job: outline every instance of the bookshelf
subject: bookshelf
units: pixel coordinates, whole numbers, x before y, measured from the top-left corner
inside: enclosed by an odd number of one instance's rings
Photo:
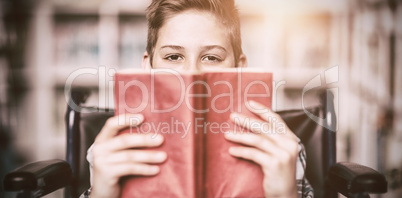
[[[263,67],[274,72],[275,89],[273,105],[274,110],[302,108],[301,99],[304,86],[317,75],[321,79],[322,89],[331,89],[335,94],[335,103],[338,117],[338,161],[349,160],[376,168],[376,146],[377,119],[384,113],[383,109],[392,108],[395,113],[392,129],[400,132],[402,128],[400,122],[402,112],[400,100],[394,99],[402,97],[401,86],[402,62],[400,57],[391,58],[391,45],[394,45],[394,54],[400,54],[402,43],[402,26],[395,21],[402,21],[402,4],[399,3],[394,14],[383,1],[329,1],[307,0],[302,2],[294,1],[287,2],[259,0],[236,0],[241,14],[243,49],[248,59],[249,67]],[[92,94],[88,101],[89,105],[113,107],[113,99],[112,88],[108,84],[112,79],[112,73],[123,68],[139,68],[146,43],[146,30],[145,9],[151,0],[81,1],[38,1],[31,21],[26,58],[27,65],[21,72],[30,86],[16,114],[10,119],[14,126],[16,147],[31,161],[43,159],[64,158],[65,146],[64,114],[66,106],[64,94],[64,85],[71,76],[75,75],[73,86],[89,88]],[[388,137],[389,150],[394,152],[400,148],[401,132]],[[306,105],[316,104],[314,90],[306,95]],[[339,79],[334,84],[326,85],[325,77]],[[397,165],[402,159],[394,158],[388,163]],[[328,75],[327,70],[336,66],[337,71]],[[7,67],[4,62],[0,59],[0,67]],[[392,69],[390,61],[395,61]],[[390,39],[393,34],[394,44]],[[393,86],[390,80],[393,75]]]
[[[102,1],[87,1],[90,3],[71,3],[63,1],[39,1],[36,6],[31,23],[27,49],[26,66],[23,70],[29,84],[29,90],[17,112],[19,121],[15,128],[15,140],[16,148],[30,161],[57,158],[63,159],[65,154],[65,135],[64,114],[66,107],[66,102],[64,92],[64,86],[67,80],[75,76],[72,87],[84,87],[91,90],[92,94],[89,100],[90,105],[98,105],[109,106],[113,103],[111,94],[112,90],[106,83],[99,83],[100,77],[106,82],[113,80],[110,74],[119,68],[128,67],[140,67],[139,63],[143,55],[138,53],[141,48],[145,49],[146,36],[145,5],[150,2],[144,1],[120,1],[114,2]]]

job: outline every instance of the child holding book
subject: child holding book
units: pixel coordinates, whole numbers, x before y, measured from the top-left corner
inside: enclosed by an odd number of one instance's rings
[[[143,68],[169,68],[181,71],[199,71],[211,68],[218,68],[247,67],[247,60],[241,49],[240,26],[238,13],[233,0],[153,0],[147,10],[148,28],[148,35],[147,48],[144,54],[142,64]],[[109,119],[97,137],[94,144],[88,151],[88,159],[91,165],[92,179],[91,177],[92,188],[91,197],[118,197],[120,193],[119,181],[121,177],[132,175],[139,175],[150,176],[158,174],[160,170],[157,164],[165,161],[168,157],[165,152],[144,150],[132,148],[150,148],[160,146],[164,141],[163,137],[159,135],[153,138],[149,135],[143,134],[130,134],[116,135],[123,129],[130,127],[129,121],[122,125],[120,120],[134,119],[143,121],[144,117],[139,114],[123,114]],[[238,143],[238,146],[230,148],[228,152],[234,157],[252,161],[260,165],[264,176],[263,186],[266,197],[313,197],[313,191],[304,177],[305,153],[299,139],[287,128],[286,132],[279,135],[273,135],[258,133],[253,134],[227,133],[224,137],[229,141]],[[274,118],[279,122],[283,122],[280,116],[269,110],[264,113],[255,112],[261,119],[273,126],[274,123],[269,122],[270,118]],[[236,113],[231,113],[231,119],[237,124],[255,131],[246,123],[243,115]],[[254,109],[268,108],[256,103],[249,103]]]

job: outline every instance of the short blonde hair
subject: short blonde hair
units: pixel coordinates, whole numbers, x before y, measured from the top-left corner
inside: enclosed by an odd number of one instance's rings
[[[226,27],[230,36],[230,39],[235,59],[235,63],[237,64],[242,53],[241,43],[240,22],[238,11],[235,5],[234,0],[153,0],[149,7],[147,8],[148,32],[147,47],[146,49],[150,57],[150,62],[152,66],[152,64],[154,49],[157,42],[159,29],[163,26],[166,20],[175,15],[181,12],[188,10],[193,9],[201,11],[206,11],[210,12],[220,19]]]

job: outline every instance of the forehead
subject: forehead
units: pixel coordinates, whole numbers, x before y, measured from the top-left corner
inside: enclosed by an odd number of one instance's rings
[[[213,14],[209,12],[205,11],[192,10],[188,10],[177,14],[167,19],[161,28],[158,33],[158,37],[156,47],[167,44],[175,45],[179,45],[185,47],[194,47],[194,45],[221,45],[225,47],[230,47],[230,41],[229,34],[225,25]]]

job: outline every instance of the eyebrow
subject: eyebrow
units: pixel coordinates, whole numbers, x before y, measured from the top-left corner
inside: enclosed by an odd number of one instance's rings
[[[211,49],[216,49],[226,52],[228,51],[223,47],[219,45],[207,45],[202,47],[204,51],[213,50]],[[184,50],[184,47],[183,46],[175,45],[165,45],[160,48],[161,50],[163,49],[170,48],[176,50]]]
[[[227,52],[227,50],[223,47],[219,45],[207,45],[209,46],[204,46],[203,49],[204,50],[206,51],[214,49],[223,50],[221,51]]]
[[[164,45],[166,46],[162,46],[160,49],[170,48],[176,50],[183,50],[184,48],[184,47],[176,45]]]

